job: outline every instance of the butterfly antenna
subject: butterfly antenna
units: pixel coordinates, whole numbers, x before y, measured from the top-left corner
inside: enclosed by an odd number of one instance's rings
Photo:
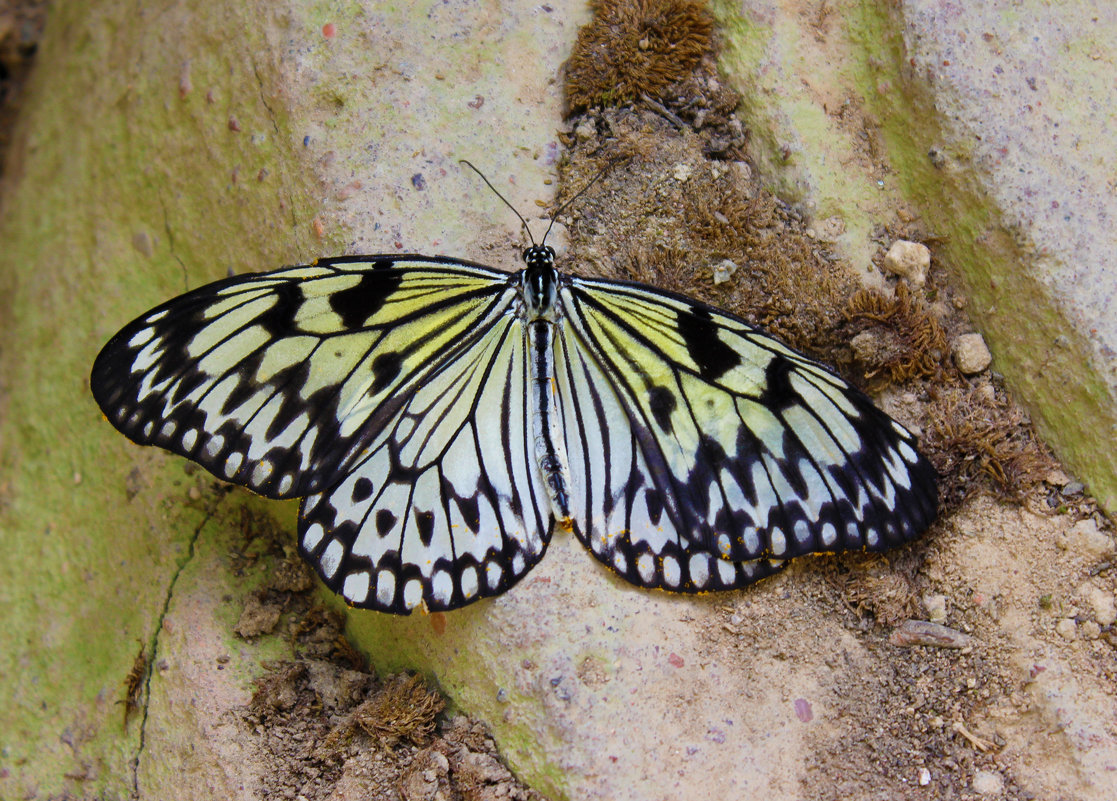
[[[595,184],[601,178],[617,164],[617,161],[612,161],[601,169],[589,182],[570,198],[562,204],[558,208],[551,217],[551,221],[543,237],[543,242],[545,242],[548,235],[559,215],[576,200]]]
[[[467,166],[475,172],[498,198],[502,200],[513,212],[520,220],[531,241],[533,246],[537,245],[526,221],[516,208],[497,190],[480,170],[467,160],[462,159],[458,162]]]

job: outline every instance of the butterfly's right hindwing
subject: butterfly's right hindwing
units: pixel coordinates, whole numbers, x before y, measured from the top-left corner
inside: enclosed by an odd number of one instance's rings
[[[555,519],[526,433],[530,428],[523,321],[509,314],[457,355],[430,372],[383,425],[341,483],[304,501],[300,514],[299,547],[329,586],[353,604],[392,613],[408,613],[422,603],[430,611],[453,609],[506,591],[537,563],[545,551]]]
[[[219,477],[273,498],[305,496],[331,487],[361,455],[363,447],[399,410],[402,392],[443,361],[468,348],[509,309],[516,295],[506,274],[477,265],[445,259],[385,256],[322,260],[312,265],[226,279],[195,290],[149,311],[114,336],[97,357],[91,376],[91,390],[108,419],[134,442],[157,445],[196,461]]]

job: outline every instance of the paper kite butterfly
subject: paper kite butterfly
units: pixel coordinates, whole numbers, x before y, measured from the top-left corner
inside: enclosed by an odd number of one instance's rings
[[[127,324],[100,352],[92,369],[91,391],[110,422],[136,443],[156,445],[199,463],[218,477],[273,499],[301,498],[297,545],[327,585],[353,605],[404,615],[414,609],[450,610],[508,590],[541,559],[555,530],[569,530],[605,565],[636,586],[689,593],[737,588],[771,575],[797,555],[854,549],[882,550],[912,539],[928,527],[937,512],[936,471],[916,449],[914,436],[836,374],[734,316],[685,297],[632,282],[577,277],[559,270],[546,244],[524,250],[525,267],[514,275],[454,258],[408,255],[350,256],[221,280],[172,299]]]

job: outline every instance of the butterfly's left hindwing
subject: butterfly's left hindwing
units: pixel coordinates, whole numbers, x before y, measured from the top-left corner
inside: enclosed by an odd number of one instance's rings
[[[571,380],[571,404],[579,410],[598,407],[587,424],[606,433],[631,429],[631,445],[615,442],[621,453],[631,453],[625,489],[620,483],[591,475],[581,519],[590,548],[608,563],[607,544],[643,536],[652,553],[661,557],[682,547],[736,563],[765,558],[782,560],[813,552],[858,549],[881,550],[913,538],[930,524],[936,509],[935,471],[916,450],[913,436],[872,404],[861,392],[820,365],[791,350],[738,319],[691,300],[635,284],[570,277],[561,291],[568,351],[592,366],[571,371],[595,374],[592,381]],[[637,572],[636,583],[662,585],[658,572],[650,582]],[[665,543],[658,552],[649,536]]]
[[[506,274],[462,262],[418,257],[364,257],[322,260],[312,265],[226,279],[194,290],[146,313],[114,336],[97,357],[91,376],[91,390],[108,419],[134,442],[157,445],[195,460],[219,477],[273,498],[299,497],[326,489],[340,478],[398,406],[399,398],[439,361],[465,349],[507,311],[516,294]]]

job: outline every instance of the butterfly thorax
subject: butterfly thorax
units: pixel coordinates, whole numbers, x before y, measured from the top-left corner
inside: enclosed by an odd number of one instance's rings
[[[523,297],[525,316],[528,321],[543,320],[554,321],[556,317],[556,300],[558,284],[558,274],[554,264],[554,250],[548,245],[534,245],[524,251],[523,256],[526,266],[521,273],[521,292]]]

